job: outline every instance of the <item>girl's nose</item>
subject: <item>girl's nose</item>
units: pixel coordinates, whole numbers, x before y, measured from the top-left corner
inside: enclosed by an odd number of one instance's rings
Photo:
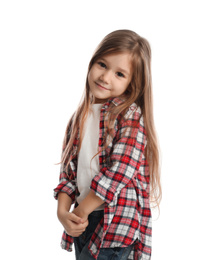
[[[104,83],[109,84],[111,79],[111,75],[110,71],[105,71],[101,74],[100,79],[100,81],[101,79]]]

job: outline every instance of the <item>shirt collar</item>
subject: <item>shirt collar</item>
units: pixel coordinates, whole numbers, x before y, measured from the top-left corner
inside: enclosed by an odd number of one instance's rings
[[[112,103],[116,106],[120,105],[121,104],[125,101],[125,99],[120,97],[114,97],[116,98],[112,98],[108,99],[106,103],[105,102],[102,108],[106,108],[104,109],[108,108],[111,103]]]

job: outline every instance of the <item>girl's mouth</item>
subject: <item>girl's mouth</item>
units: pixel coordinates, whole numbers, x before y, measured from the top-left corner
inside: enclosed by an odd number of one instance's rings
[[[96,82],[95,83],[97,86],[98,87],[105,90],[110,90],[106,88]]]

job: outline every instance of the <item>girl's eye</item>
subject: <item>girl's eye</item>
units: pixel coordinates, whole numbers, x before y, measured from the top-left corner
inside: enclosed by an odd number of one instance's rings
[[[120,72],[117,72],[117,75],[120,77],[124,77],[124,74]]]
[[[98,63],[102,68],[106,68],[106,65],[102,62],[98,62]]]

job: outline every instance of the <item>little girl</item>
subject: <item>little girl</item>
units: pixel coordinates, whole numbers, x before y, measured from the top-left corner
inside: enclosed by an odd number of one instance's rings
[[[158,206],[161,199],[160,170],[159,163],[159,152],[153,116],[151,72],[151,50],[148,41],[131,30],[117,30],[106,36],[99,45],[90,61],[87,75],[85,92],[82,100],[77,110],[72,116],[67,126],[63,144],[60,178],[60,183],[54,190],[54,195],[58,202],[58,217],[65,230],[61,242],[62,248],[70,251],[74,242],[77,260],[84,260],[97,259],[101,260],[118,259],[122,260],[129,259],[149,260],[151,256],[151,217],[150,200]],[[74,203],[74,210],[70,213],[70,207]]]

